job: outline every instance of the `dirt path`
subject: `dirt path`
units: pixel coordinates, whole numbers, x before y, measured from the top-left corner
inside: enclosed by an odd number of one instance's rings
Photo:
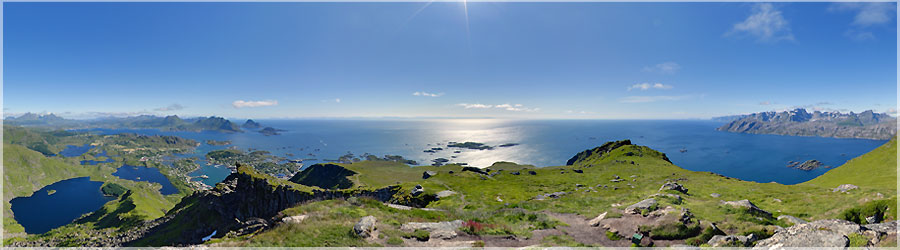
[[[606,237],[606,230],[599,227],[593,227],[588,224],[589,219],[588,219],[576,214],[564,214],[549,212],[543,212],[547,215],[568,225],[569,226],[558,226],[557,228],[565,234],[574,238],[574,240],[580,243],[588,245],[596,245],[614,247],[627,247],[631,245],[631,242],[626,239],[615,241],[611,240]]]

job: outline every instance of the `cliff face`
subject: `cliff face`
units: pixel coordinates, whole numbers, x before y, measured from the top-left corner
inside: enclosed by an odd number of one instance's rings
[[[167,216],[151,223],[156,225],[139,233],[145,236],[124,244],[128,245],[147,245],[154,246],[171,245],[180,246],[202,243],[201,239],[216,231],[216,238],[231,232],[246,232],[248,227],[265,227],[271,224],[280,211],[310,201],[356,197],[369,197],[384,202],[388,201],[401,190],[399,186],[393,186],[372,190],[322,190],[282,183],[259,175],[240,171],[228,177],[214,189],[197,192],[185,198],[170,211]]]
[[[827,137],[877,139],[886,140],[892,138],[897,133],[896,118],[883,113],[875,113],[870,110],[857,114],[852,112],[845,114],[837,112],[823,112],[817,111],[810,113],[803,109],[796,109],[791,111],[777,112],[765,112],[750,114],[720,127],[716,130],[741,133],[789,135],[800,136],[814,136]]]
[[[308,186],[314,186],[326,189],[342,189],[351,188],[354,184],[346,177],[357,174],[355,172],[334,164],[315,164],[294,175],[290,180],[292,182]]]

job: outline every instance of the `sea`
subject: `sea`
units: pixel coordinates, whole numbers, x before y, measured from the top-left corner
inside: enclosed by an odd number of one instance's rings
[[[599,146],[608,141],[630,139],[633,144],[646,146],[666,154],[675,165],[688,170],[713,172],[726,176],[754,182],[775,182],[783,184],[795,184],[810,180],[885,143],[885,140],[830,138],[732,133],[715,130],[724,123],[707,120],[512,120],[490,119],[434,119],[430,120],[256,120],[263,125],[283,130],[280,135],[267,136],[250,129],[242,133],[166,131],[150,129],[90,129],[103,135],[127,132],[149,135],[172,135],[193,139],[202,143],[207,140],[232,141],[229,146],[213,146],[203,143],[194,153],[177,156],[199,158],[202,167],[190,175],[210,177],[200,180],[211,186],[225,178],[231,172],[227,167],[205,164],[204,157],[208,151],[233,147],[244,150],[264,150],[285,158],[303,161],[304,167],[336,159],[345,154],[399,155],[429,166],[435,158],[446,158],[452,163],[465,163],[471,166],[487,167],[495,162],[504,161],[544,167],[565,165],[566,161],[579,152]],[[829,167],[807,171],[786,167],[792,161],[801,162],[816,159]],[[450,142],[479,142],[495,148],[489,150],[447,148]],[[434,153],[424,152],[433,148],[443,148]],[[508,147],[497,147],[503,144],[516,144]]]

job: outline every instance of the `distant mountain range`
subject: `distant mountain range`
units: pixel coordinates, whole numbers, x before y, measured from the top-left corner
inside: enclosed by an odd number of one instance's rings
[[[897,119],[884,113],[876,113],[870,110],[859,113],[822,112],[818,111],[810,113],[804,109],[800,108],[794,110],[779,112],[772,111],[743,115],[713,118],[713,120],[724,121],[731,121],[716,130],[743,133],[791,135],[800,136],[815,136],[824,137],[878,139],[883,140],[891,139],[897,132]]]
[[[112,117],[89,120],[80,120],[66,119],[52,114],[40,115],[32,113],[27,113],[18,117],[8,117],[4,119],[4,123],[13,125],[32,126],[43,126],[57,128],[109,128],[158,129],[168,131],[214,131],[230,133],[243,132],[238,124],[233,123],[225,118],[212,116],[183,119],[174,115],[163,117],[145,115],[130,117]],[[247,123],[255,123],[250,119]]]

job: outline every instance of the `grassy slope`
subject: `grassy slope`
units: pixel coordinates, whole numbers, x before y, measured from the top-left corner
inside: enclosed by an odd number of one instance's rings
[[[842,184],[851,184],[866,188],[879,189],[887,189],[891,190],[896,189],[897,181],[897,136],[890,140],[890,141],[868,153],[847,162],[847,163],[803,184],[816,185],[829,188],[837,187]]]
[[[479,221],[490,227],[482,234],[510,234],[528,236],[532,230],[551,227],[558,224],[539,212],[546,211],[580,214],[589,218],[603,212],[620,213],[620,209],[658,192],[659,187],[669,179],[677,179],[679,183],[690,189],[682,204],[675,204],[670,200],[661,199],[661,205],[689,208],[701,221],[715,222],[728,234],[741,234],[763,229],[770,223],[786,226],[784,222],[767,221],[763,223],[719,204],[722,200],[729,201],[747,199],[775,215],[788,214],[809,220],[837,218],[841,212],[876,198],[876,193],[882,193],[885,200],[896,199],[896,175],[891,171],[896,161],[896,150],[893,141],[867,154],[853,160],[816,180],[795,185],[749,182],[705,172],[696,172],[682,169],[664,160],[661,153],[642,146],[625,146],[614,150],[602,157],[591,157],[572,166],[537,168],[532,166],[503,163],[490,167],[495,171],[503,169],[502,174],[490,177],[463,171],[457,165],[412,167],[394,162],[372,161],[341,165],[360,174],[348,177],[357,185],[373,187],[400,184],[407,191],[417,184],[424,186],[425,192],[430,194],[449,189],[459,193],[430,204],[429,207],[444,209],[437,218],[426,218],[420,215],[409,215],[373,204],[350,204],[345,201],[324,201],[300,206],[283,211],[285,215],[302,214],[311,215],[310,223],[305,222],[298,225],[281,225],[252,237],[214,240],[224,246],[358,246],[366,244],[346,233],[355,221],[365,215],[375,215],[380,221],[379,229],[387,236],[375,242],[388,246],[386,239],[400,236],[397,227],[407,221],[433,221],[459,219]],[[868,176],[841,173],[872,170],[892,172],[874,181],[858,184],[861,188],[845,194],[831,192],[830,188],[846,183],[854,183]],[[571,192],[558,199],[533,200],[536,195],[559,191]],[[422,171],[438,171],[437,176],[422,180]],[[576,184],[593,187],[596,192],[585,192],[584,188],[576,189]],[[597,188],[597,184],[618,187],[618,190]],[[616,174],[625,181],[616,183],[610,181]],[[895,210],[887,219],[897,219]],[[584,173],[575,173],[572,169],[581,169]],[[718,198],[711,197],[712,192],[720,194]],[[519,171],[521,175],[511,175],[512,171]],[[527,171],[535,171],[538,175],[529,175]],[[327,225],[320,228],[313,225]]]

